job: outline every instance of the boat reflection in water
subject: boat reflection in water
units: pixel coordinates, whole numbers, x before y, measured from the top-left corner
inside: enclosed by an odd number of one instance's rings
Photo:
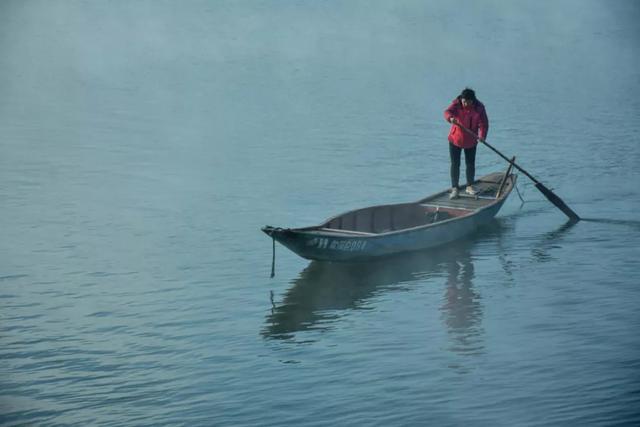
[[[493,256],[500,262],[506,284],[513,284],[512,262],[509,255],[516,240],[512,237],[513,219],[499,217],[480,229],[467,239],[430,250],[384,258],[373,262],[361,263],[333,263],[311,262],[292,283],[279,304],[274,303],[272,294],[272,310],[261,333],[267,339],[279,339],[300,342],[296,334],[306,331],[324,331],[333,328],[346,311],[375,309],[372,299],[388,291],[409,289],[419,282],[433,282],[437,285],[444,284],[443,297],[436,305],[441,311],[440,315],[448,337],[448,350],[462,356],[478,355],[484,353],[483,307],[481,294],[474,286],[475,272],[474,257],[478,254]],[[575,223],[568,223],[537,238],[531,253],[531,261],[538,262],[550,259],[550,253],[571,231]]]
[[[442,247],[424,251],[399,255],[365,263],[332,263],[312,262],[292,281],[292,285],[286,292],[281,303],[276,304],[272,299],[272,308],[261,335],[269,339],[293,339],[297,333],[310,330],[321,331],[331,329],[342,315],[342,310],[362,310],[371,308],[370,299],[387,291],[404,289],[419,281],[445,278],[446,286],[441,307],[443,320],[451,337],[453,351],[477,352],[480,345],[477,338],[481,332],[482,308],[479,295],[473,288],[474,268],[471,252],[472,248],[480,243],[494,245],[500,240],[505,228],[509,228],[503,220],[495,219],[467,239],[452,243]]]

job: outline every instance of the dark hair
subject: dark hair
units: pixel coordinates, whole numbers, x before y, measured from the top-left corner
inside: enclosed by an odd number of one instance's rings
[[[464,99],[472,101],[476,101],[477,99],[475,93],[473,89],[466,87],[461,93],[458,98],[460,99]]]

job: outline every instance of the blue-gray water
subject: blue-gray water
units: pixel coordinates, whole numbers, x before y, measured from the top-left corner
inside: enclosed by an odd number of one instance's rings
[[[0,425],[214,425],[218,426],[453,425],[506,426],[640,424],[640,221],[636,218],[640,207],[640,6],[634,1],[449,2],[409,1],[1,1],[0,5]],[[260,225],[306,226],[346,210],[375,204],[416,200],[448,186],[448,155],[443,110],[465,85],[474,87],[492,119],[488,140],[553,189],[583,217],[597,219],[567,226],[565,217],[521,175],[518,182],[525,204],[514,193],[494,222],[466,240],[437,250],[358,266],[312,264],[277,246],[276,277],[270,280],[271,241],[259,231]],[[478,155],[478,174],[505,169],[504,162],[482,147]]]

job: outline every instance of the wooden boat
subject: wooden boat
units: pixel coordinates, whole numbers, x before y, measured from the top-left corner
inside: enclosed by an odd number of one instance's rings
[[[450,199],[448,189],[415,202],[373,206],[347,212],[329,219],[319,225],[301,228],[283,228],[268,226],[263,227],[262,231],[277,241],[303,258],[324,261],[357,261],[404,252],[408,252],[430,248],[456,240],[472,232],[495,216],[515,186],[516,176],[511,173],[511,164],[507,172],[496,172],[482,177],[473,184],[478,193],[474,196],[468,195],[461,191],[458,198]]]

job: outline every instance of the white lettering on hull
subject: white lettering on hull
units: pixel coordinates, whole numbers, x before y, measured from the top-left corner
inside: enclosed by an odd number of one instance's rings
[[[367,241],[359,239],[339,240],[335,240],[327,238],[314,238],[307,241],[307,246],[311,246],[315,247],[319,249],[327,249],[346,252],[354,252],[363,251],[367,245]]]

